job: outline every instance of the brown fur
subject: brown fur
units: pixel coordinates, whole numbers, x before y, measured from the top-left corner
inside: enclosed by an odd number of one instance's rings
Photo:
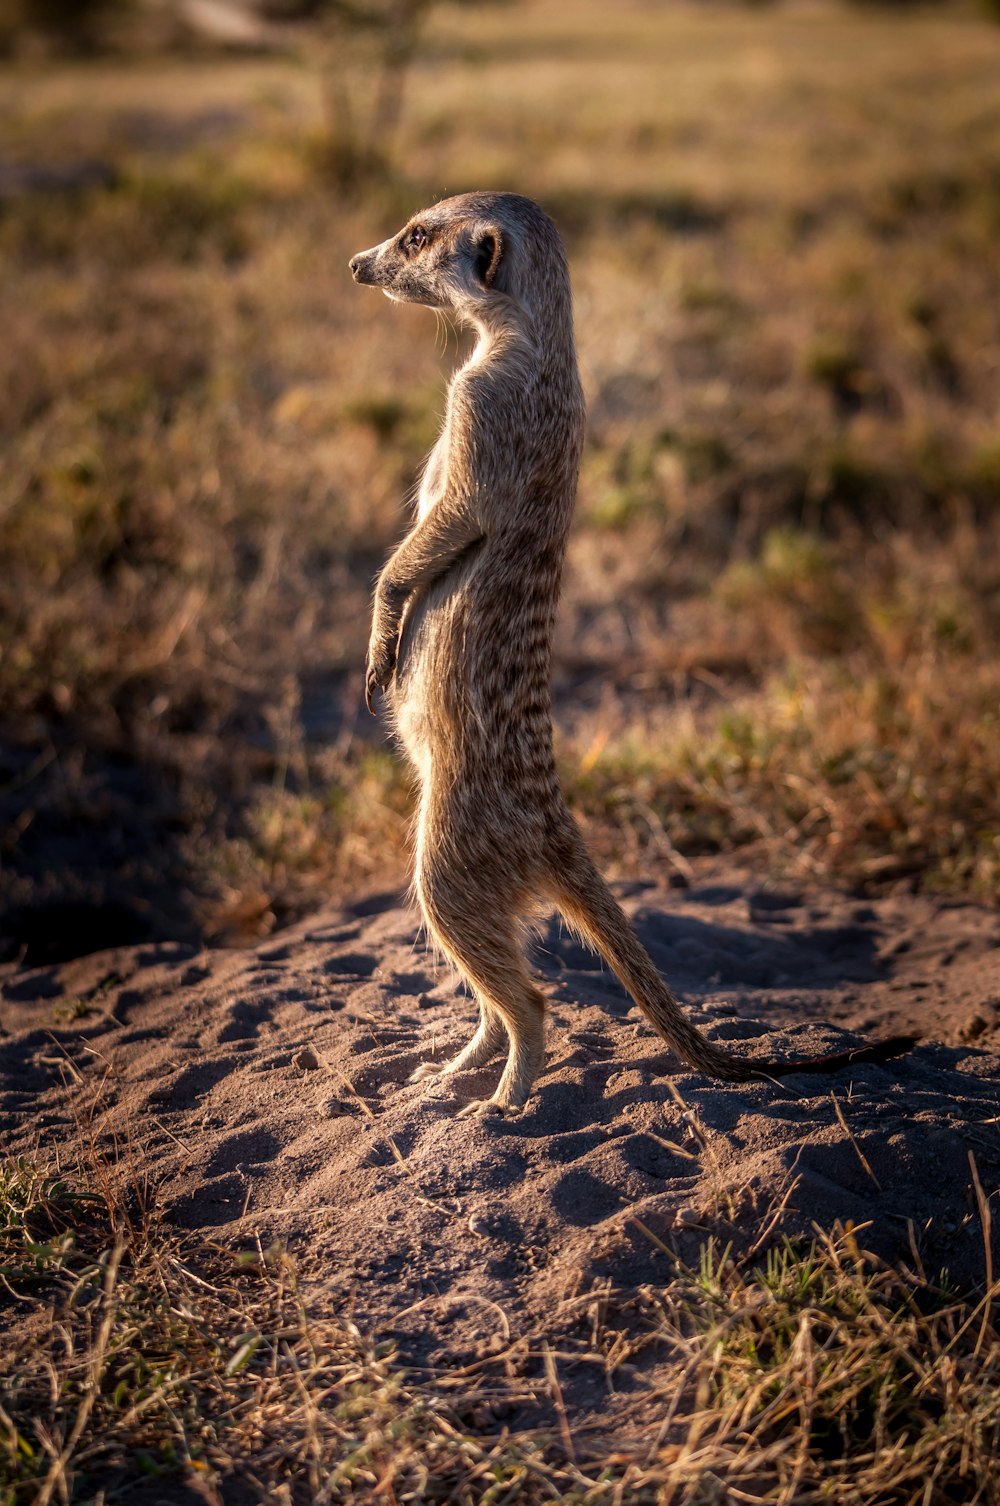
[[[584,407],[574,346],[570,286],[564,250],[554,224],[534,202],[509,193],[475,193],[447,200],[422,212],[397,235],[351,260],[353,276],[393,298],[447,310],[479,335],[473,354],[451,379],[444,427],[424,469],[415,525],[386,563],[375,589],[366,689],[370,709],[376,688],[384,689],[399,734],[420,778],[415,889],[430,935],[473,988],[480,1005],[480,1027],[466,1048],[443,1066],[427,1064],[415,1076],[479,1068],[508,1046],[507,1061],[489,1106],[508,1111],[523,1106],[543,1059],[544,997],[530,979],[523,950],[523,918],[547,899],[604,956],[665,1041],[693,1066],[715,1077],[740,1080],[798,1070],[824,1070],[873,1054],[883,1060],[912,1044],[901,1040],[807,1063],[764,1062],[732,1056],[706,1038],[686,1019],[594,865],[561,793],[553,759],[549,688],[551,639],[583,442]]]

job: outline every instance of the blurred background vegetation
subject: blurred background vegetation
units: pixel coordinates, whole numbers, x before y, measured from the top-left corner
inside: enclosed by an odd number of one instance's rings
[[[403,881],[409,793],[405,771],[362,706],[362,676],[371,578],[404,525],[404,500],[437,427],[446,375],[465,345],[422,310],[397,308],[351,284],[346,262],[434,197],[489,185],[537,196],[563,228],[571,260],[590,429],[557,643],[555,712],[567,791],[609,873],[683,879],[695,854],[734,852],[772,876],[998,899],[1000,754],[1000,29],[984,4],[700,4],[533,0],[487,5],[208,0],[0,0],[0,560],[0,956],[35,963],[158,935],[240,943],[334,898]]]

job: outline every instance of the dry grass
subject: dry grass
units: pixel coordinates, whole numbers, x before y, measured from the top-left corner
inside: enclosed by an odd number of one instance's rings
[[[560,1501],[584,1506],[673,1502],[701,1506],[719,1500],[883,1506],[998,1501],[995,1460],[1000,1438],[1000,1336],[992,1318],[996,1287],[977,1300],[915,1272],[889,1271],[864,1252],[859,1231],[821,1238],[812,1248],[777,1248],[762,1264],[738,1263],[709,1241],[696,1271],[671,1258],[671,1276],[636,1299],[605,1289],[573,1299],[578,1321],[513,1339],[502,1353],[455,1372],[406,1371],[390,1343],[377,1343],[298,1285],[294,1260],[277,1245],[226,1246],[181,1239],[156,1222],[147,1188],[121,1198],[119,1169],[92,1148],[72,1170],[22,1158],[0,1165],[0,1273],[4,1304],[20,1321],[7,1333],[0,1393],[0,1498],[6,1506],[115,1499],[151,1479],[217,1503],[237,1484],[251,1500],[352,1502],[376,1498],[477,1503]],[[619,1428],[613,1441],[587,1427],[572,1432],[557,1376],[582,1363],[602,1366],[611,1387],[619,1369],[643,1423]],[[526,1405],[548,1411],[549,1423],[526,1433],[496,1421]]]
[[[633,690],[643,666],[673,727],[710,677],[722,701],[700,710],[696,733],[646,751],[656,765],[690,770],[672,830],[678,844],[730,846],[762,834],[768,862],[795,852],[809,868],[864,882],[891,880],[996,897],[995,824],[982,796],[1000,781],[991,707],[1000,579],[997,566],[1000,158],[1000,32],[968,16],[616,9],[552,2],[484,13],[440,10],[408,96],[404,172],[347,201],[329,185],[317,75],[287,59],[33,68],[5,78],[0,154],[27,164],[103,163],[98,180],[76,192],[8,192],[0,214],[0,426],[6,458],[0,485],[0,697],[4,710],[2,782],[6,952],[15,956],[47,904],[127,909],[138,934],[249,935],[308,907],[321,894],[400,876],[405,782],[389,761],[374,764],[359,692],[369,586],[436,423],[443,378],[432,325],[422,311],[391,309],[349,285],[345,260],[428,196],[491,180],[537,194],[557,215],[570,243],[590,426],[556,679],[582,667],[620,693],[613,740],[637,743]],[[608,852],[633,766],[605,759],[600,780],[610,800],[586,805]],[[567,697],[558,704],[568,770],[588,757]]]
[[[679,1281],[657,1296],[665,1335],[687,1354],[688,1399],[668,1411],[657,1443],[681,1413],[687,1437],[671,1451],[680,1482],[701,1470],[700,1486],[714,1478],[729,1491],[745,1490],[744,1499],[778,1503],[839,1502],[996,1502],[995,1454],[1000,1437],[1000,1406],[981,1380],[1000,1360],[991,1314],[995,1292],[972,1304],[940,1285],[878,1267],[850,1231],[837,1238],[823,1237],[811,1250],[777,1249],[761,1267],[742,1273],[710,1246],[705,1248],[698,1280]],[[680,1493],[676,1500],[712,1499]]]
[[[984,531],[953,537],[950,550],[921,558],[906,535],[893,541],[893,556],[879,569],[874,559],[858,582],[851,545],[839,550],[809,534],[785,531],[768,533],[756,561],[730,565],[715,590],[740,618],[739,652],[755,679],[754,689],[734,687],[701,708],[619,731],[613,709],[565,750],[564,776],[572,796],[600,831],[613,826],[630,832],[629,861],[663,842],[683,853],[754,848],[770,867],[807,878],[834,877],[858,888],[904,879],[915,886],[994,901],[1000,887],[1000,841],[996,813],[1000,672],[995,656],[995,607],[980,571]]]

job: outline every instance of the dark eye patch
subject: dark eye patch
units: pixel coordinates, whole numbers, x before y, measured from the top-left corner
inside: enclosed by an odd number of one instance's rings
[[[429,243],[430,235],[423,226],[418,225],[413,227],[403,238],[403,249],[411,253],[419,250]]]

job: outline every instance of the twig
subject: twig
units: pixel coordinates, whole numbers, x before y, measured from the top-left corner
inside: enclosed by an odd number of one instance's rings
[[[873,1182],[877,1189],[881,1192],[883,1188],[844,1117],[835,1093],[831,1092],[831,1097],[838,1120],[848,1137],[864,1169]]]
[[[573,1465],[576,1466],[576,1457],[562,1393],[558,1378],[556,1363],[550,1347],[547,1342],[543,1347],[543,1354],[546,1378],[556,1411],[560,1436],[566,1455]]]
[[[991,1316],[991,1294],[993,1290],[993,1266],[991,1232],[992,1219],[988,1200],[984,1193],[974,1155],[970,1148],[967,1152],[980,1215],[984,1246],[986,1285],[986,1293],[983,1303],[983,1312],[980,1330],[973,1355],[978,1356],[984,1343]]]
[[[763,1246],[783,1214],[791,1197],[797,1188],[801,1180],[801,1176],[796,1176],[791,1180],[787,1189],[764,1228],[753,1245],[746,1253],[744,1260],[750,1260],[758,1253]]]

